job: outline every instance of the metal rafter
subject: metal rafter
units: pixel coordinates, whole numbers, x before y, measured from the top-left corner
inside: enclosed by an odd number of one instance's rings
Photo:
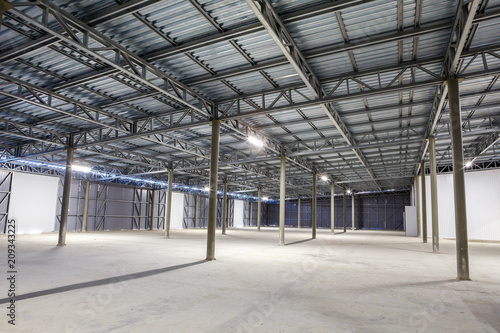
[[[245,0],[251,9],[264,26],[271,37],[276,44],[281,50],[307,87],[316,99],[327,96],[318,79],[301,52],[278,15],[268,0]],[[356,142],[343,122],[340,116],[331,103],[321,105],[322,107],[344,139],[351,146],[356,145]],[[374,173],[371,171],[368,163],[360,150],[354,149],[355,154],[357,155],[360,161],[366,168],[372,178],[376,178]],[[381,191],[380,185],[375,181],[375,182]]]

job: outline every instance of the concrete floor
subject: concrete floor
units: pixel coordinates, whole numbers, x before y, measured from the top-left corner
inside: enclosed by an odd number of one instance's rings
[[[401,232],[357,231],[331,235],[328,230],[318,230],[318,239],[310,241],[310,229],[286,230],[286,246],[278,247],[278,230],[265,229],[259,233],[254,229],[230,229],[227,236],[217,235],[216,261],[205,263],[206,230],[174,230],[170,240],[163,239],[161,231],[133,231],[88,233],[68,233],[66,248],[57,248],[57,234],[31,235],[17,235],[18,293],[16,327],[7,324],[6,313],[7,282],[4,278],[0,283],[1,332],[300,332],[498,332],[500,328],[500,243],[470,243],[471,281],[455,281],[456,267],[453,241],[441,240],[441,254],[431,254],[431,244],[422,244],[420,239],[404,237]],[[0,254],[6,258],[6,236],[0,235]]]

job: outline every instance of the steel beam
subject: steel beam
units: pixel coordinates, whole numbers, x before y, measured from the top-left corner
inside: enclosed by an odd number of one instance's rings
[[[198,218],[199,202],[199,195],[195,195],[195,215],[194,219],[195,219],[194,223],[194,227],[197,228],[199,227],[198,222]]]
[[[462,138],[462,126],[461,111],[459,89],[459,81],[456,79],[449,79],[447,83],[449,87],[450,113],[452,141],[453,163],[453,174],[454,196],[456,243],[457,277],[460,280],[470,280],[469,269],[468,242],[467,222],[466,201],[466,194],[464,174],[464,162]]]
[[[273,40],[280,49],[315,98],[323,98],[327,96],[315,74],[278,15],[269,0],[246,0],[247,3]],[[321,104],[321,106],[336,128],[343,137],[349,146],[356,145],[356,142],[332,104]],[[367,161],[362,152],[357,149],[353,149],[354,153],[359,159],[361,163],[365,167],[372,178],[376,178]],[[375,180],[377,187],[381,190],[380,184]]]
[[[253,201],[249,201],[249,226],[252,226],[253,224]]]
[[[313,181],[312,202],[312,239],[316,239],[317,218],[317,174],[313,172]]]
[[[330,189],[331,197],[331,218],[330,216],[331,222],[331,231],[332,235],[334,234],[335,220],[335,212],[334,208],[335,206],[334,189],[334,185],[336,184],[332,181],[330,184],[331,191]]]
[[[168,177],[167,202],[166,214],[165,229],[165,238],[168,239],[170,238],[171,212],[172,210],[172,198],[173,178],[173,170],[170,170],[169,173]]]
[[[281,246],[285,245],[285,220],[286,192],[285,188],[286,184],[286,156],[282,155],[280,158],[281,163],[280,182],[280,190],[279,213],[279,245]]]
[[[207,255],[206,260],[215,260],[215,238],[216,226],[217,208],[218,168],[220,136],[220,120],[214,119],[212,122],[212,134],[211,157],[210,175],[209,186],[210,190],[209,195],[209,213],[208,217],[207,240]]]
[[[298,200],[298,210],[297,214],[299,215],[297,215],[298,221],[298,229],[302,228],[301,227],[301,199],[299,195]]]
[[[352,226],[351,228],[353,232],[355,229],[355,198],[354,191],[352,191]]]
[[[151,191],[151,195],[150,214],[150,230],[151,232],[154,228],[155,204],[155,191],[156,193],[155,189],[152,189]]]
[[[223,190],[223,206],[222,225],[222,234],[225,235],[226,233],[227,222],[228,212],[228,203],[227,196],[228,184],[226,180],[224,181]]]
[[[260,231],[261,223],[261,208],[262,194],[262,190],[260,187],[258,190],[258,196],[257,217],[257,230]]]
[[[65,246],[67,223],[69,209],[71,186],[72,173],[72,169],[74,153],[74,148],[70,147],[67,147],[67,154],[66,167],[64,179],[62,199],[61,210],[61,218],[59,227],[58,246]]]
[[[3,13],[7,11],[8,10],[13,8],[12,4],[9,3],[4,0],[0,0],[0,27],[1,29]]]
[[[346,191],[344,188],[343,195],[343,229],[344,233],[345,233],[347,229],[346,226],[346,212],[347,214],[346,205]]]
[[[85,190],[84,205],[83,209],[82,226],[82,232],[87,232],[88,218],[89,205],[90,195],[90,180],[87,179],[85,182]]]
[[[439,233],[438,210],[438,199],[437,176],[436,151],[435,148],[435,137],[430,137],[429,140],[430,170],[431,197],[432,223],[432,232],[433,248],[433,252],[438,253],[439,251]]]

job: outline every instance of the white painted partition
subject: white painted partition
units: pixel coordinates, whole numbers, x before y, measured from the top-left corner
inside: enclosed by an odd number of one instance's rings
[[[405,228],[405,233],[407,237],[416,237],[418,236],[417,231],[418,230],[417,225],[417,210],[415,206],[405,206],[404,218]]]
[[[234,227],[242,228],[244,226],[243,222],[244,210],[244,201],[242,200],[234,200]]]
[[[13,173],[11,196],[9,206],[9,219],[16,219],[17,234],[32,234],[49,232],[53,232],[55,225],[59,178],[55,177],[21,173]]]
[[[472,240],[489,240],[500,241],[500,170],[490,170],[488,171],[465,172],[465,177],[467,208],[468,237]],[[453,184],[453,174],[443,174],[437,176],[438,190],[438,200],[439,226],[440,238],[455,238],[455,222]],[[426,176],[427,226],[428,237],[432,237],[432,221],[431,206],[430,177]]]
[[[183,224],[184,202],[184,193],[180,193],[172,192],[172,201],[171,218],[170,229],[183,229]]]

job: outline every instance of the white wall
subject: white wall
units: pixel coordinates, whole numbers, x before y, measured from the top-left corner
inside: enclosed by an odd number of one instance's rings
[[[173,229],[182,229],[183,227],[183,222],[184,200],[184,195],[185,194],[181,193],[172,192],[172,200],[171,219],[170,228]]]
[[[242,200],[234,200],[234,227],[242,227],[244,226],[243,221],[244,201]]]
[[[466,172],[465,176],[467,212],[468,237],[472,240],[493,240],[500,241],[500,170]],[[455,222],[453,180],[453,174],[445,174],[437,176],[438,192],[438,217],[440,238],[455,238]],[[431,200],[430,177],[426,175],[427,228],[428,232],[428,237],[432,237],[432,221]]]
[[[59,179],[56,177],[19,173],[14,173],[12,181],[12,189],[9,207],[9,219],[15,219],[18,234],[50,232],[54,231],[56,212],[58,188],[58,183]]]

